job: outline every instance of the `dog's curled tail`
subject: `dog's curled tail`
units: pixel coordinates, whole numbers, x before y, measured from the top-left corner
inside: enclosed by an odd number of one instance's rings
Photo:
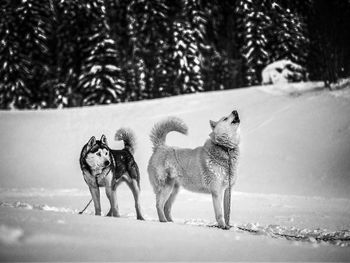
[[[187,135],[188,131],[188,128],[186,124],[180,118],[174,117],[168,117],[168,118],[155,124],[151,132],[150,137],[151,141],[153,144],[154,149],[162,145],[165,145],[166,136],[169,132],[174,131],[180,132],[181,133]]]
[[[119,140],[118,141],[122,140],[124,143],[124,148],[128,150],[129,150],[130,153],[134,154],[136,147],[136,137],[134,133],[131,129],[127,128],[121,128],[116,132],[115,136],[115,140]]]

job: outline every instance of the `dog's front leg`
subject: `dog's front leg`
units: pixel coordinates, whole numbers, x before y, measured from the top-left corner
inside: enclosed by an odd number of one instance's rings
[[[101,215],[101,211],[100,196],[100,192],[99,187],[95,187],[89,186],[90,193],[91,193],[94,204],[95,210],[95,215]]]
[[[117,200],[117,195],[115,187],[110,186],[106,186],[105,188],[106,194],[109,200],[111,206],[109,211],[107,215],[107,216],[120,217]],[[114,187],[114,191],[113,189]]]
[[[230,217],[231,203],[231,199],[230,192],[231,192],[229,188],[231,187],[229,185],[229,187],[225,189],[224,196],[224,212],[225,222],[228,227],[230,226]]]
[[[216,220],[220,228],[226,229],[227,227],[224,221],[223,208],[222,203],[223,205],[223,191],[219,190],[219,191],[212,192],[212,196],[214,209],[215,213]]]

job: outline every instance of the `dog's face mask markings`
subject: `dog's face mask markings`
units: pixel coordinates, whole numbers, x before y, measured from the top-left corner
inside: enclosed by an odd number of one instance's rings
[[[111,164],[109,152],[106,148],[99,148],[95,149],[91,149],[93,150],[87,154],[86,159],[87,164],[91,167],[92,170],[99,170],[105,168],[106,168]]]
[[[88,142],[88,153],[86,157],[86,162],[90,167],[91,169],[96,171],[97,173],[101,172],[101,170],[108,167],[111,163],[110,159],[108,146],[106,136],[102,134],[100,141],[96,140],[96,139],[93,135]]]
[[[210,125],[212,129],[212,133],[210,135],[211,138],[214,142],[222,144],[228,147],[230,147],[239,143],[240,137],[240,119],[237,110],[233,110],[228,116],[222,117],[219,121],[215,122],[216,121],[210,121]]]
[[[88,153],[86,157],[86,162],[92,170],[96,171],[98,173],[102,171],[102,169],[107,168],[111,163],[110,159],[108,146],[107,141],[105,135],[102,135],[100,141],[97,141],[94,136],[90,138],[89,142],[88,143]]]

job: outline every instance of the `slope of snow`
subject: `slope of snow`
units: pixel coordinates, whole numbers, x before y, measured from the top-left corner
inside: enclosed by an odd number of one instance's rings
[[[0,112],[0,259],[7,261],[79,261],[155,260],[276,261],[345,261],[350,259],[350,175],[350,89],[332,91],[320,90],[319,84],[307,83],[284,87],[272,86],[217,92],[205,93],[117,105],[58,110]],[[204,143],[210,133],[209,119],[216,120],[237,108],[241,116],[242,148],[238,180],[233,193],[231,222],[234,226],[229,232],[210,227],[215,224],[211,196],[181,191],[175,203],[173,213],[175,224],[158,224],[155,206],[155,198],[149,183],[146,168],[151,152],[149,133],[154,123],[168,116],[179,116],[189,125],[189,136],[172,133],[167,138],[168,144],[184,147],[195,147]],[[122,218],[94,217],[92,204],[83,216],[75,214],[89,201],[90,196],[79,168],[79,156],[81,148],[92,135],[99,137],[106,133],[111,148],[122,148],[122,143],[113,141],[115,131],[121,127],[130,127],[135,131],[138,141],[135,157],[141,172],[141,205],[146,218],[145,222],[136,221],[132,195],[125,185],[118,190],[118,197]],[[108,202],[101,188],[102,208],[105,213],[108,209]]]
[[[167,116],[174,115],[183,118],[189,127],[189,136],[172,133],[168,136],[168,144],[189,147],[195,147],[204,143],[210,133],[209,119],[216,120],[235,109],[239,111],[242,122],[242,156],[240,162],[240,170],[236,190],[245,192],[289,194],[336,197],[350,197],[349,157],[350,153],[350,102],[346,95],[350,93],[349,89],[335,92],[324,91],[307,93],[300,96],[274,96],[255,88],[198,94],[156,100],[109,106],[102,106],[80,109],[15,112],[0,112],[0,152],[1,186],[6,188],[21,187],[81,188],[85,189],[78,163],[81,148],[92,135],[99,137],[105,133],[111,146],[115,148],[122,147],[122,143],[114,141],[114,133],[121,126],[131,127],[136,133],[138,144],[136,159],[140,167],[142,178],[141,182],[142,188],[150,190],[146,168],[151,152],[149,133],[154,123]]]

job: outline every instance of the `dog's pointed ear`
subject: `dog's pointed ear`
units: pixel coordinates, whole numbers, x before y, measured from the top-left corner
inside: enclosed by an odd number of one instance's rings
[[[217,124],[217,122],[210,120],[210,125],[212,129],[213,131],[214,129]]]
[[[96,139],[93,135],[88,142],[88,144],[87,144],[89,148],[93,147],[94,146],[96,142]]]
[[[102,143],[108,146],[107,140],[105,135],[104,134],[100,137],[102,138],[100,139]]]
[[[85,156],[86,153],[90,151],[90,150],[96,143],[96,138],[93,136],[92,136],[84,148],[82,155],[83,156]]]

